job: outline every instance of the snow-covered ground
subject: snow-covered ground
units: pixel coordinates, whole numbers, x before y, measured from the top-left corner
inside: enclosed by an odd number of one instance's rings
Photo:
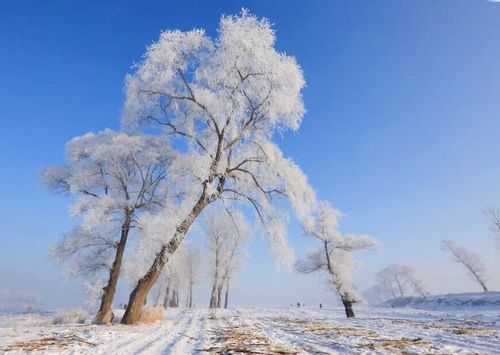
[[[202,353],[223,354],[250,353],[263,354],[494,354],[500,354],[500,311],[478,311],[444,312],[403,309],[371,308],[357,307],[357,319],[346,321],[341,308],[329,309],[289,308],[279,309],[239,309],[213,312],[205,309],[186,310],[182,309],[169,309],[166,320],[155,324],[134,326],[99,326],[87,324],[52,324],[52,315],[0,315],[0,353],[16,354],[25,353],[29,349],[39,349],[38,353],[55,354],[183,354]]]

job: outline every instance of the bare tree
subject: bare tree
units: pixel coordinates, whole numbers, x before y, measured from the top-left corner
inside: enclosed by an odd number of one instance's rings
[[[486,270],[479,256],[473,252],[466,249],[460,246],[455,242],[451,240],[442,240],[442,248],[447,251],[452,255],[454,261],[462,265],[466,269],[469,274],[480,286],[484,292],[488,292],[488,289],[486,285]]]
[[[168,145],[159,138],[125,134],[106,130],[97,134],[90,133],[73,139],[67,145],[68,165],[45,169],[42,176],[46,185],[56,192],[69,193],[76,196],[77,200],[73,207],[74,216],[82,217],[83,222],[63,239],[52,253],[60,260],[76,260],[77,273],[94,274],[106,269],[109,274],[102,295],[100,306],[96,318],[96,323],[109,323],[113,320],[112,305],[123,261],[124,253],[131,229],[138,226],[138,218],[141,213],[158,210],[163,204],[166,197],[165,181],[167,168],[171,161]]]
[[[326,271],[343,304],[347,318],[351,318],[355,316],[353,308],[353,303],[360,301],[357,295],[352,282],[352,251],[367,249],[371,247],[376,243],[370,238],[365,236],[357,236],[342,235],[338,229],[340,214],[327,203],[322,201],[318,206],[316,215],[305,224],[304,228],[307,234],[313,237],[321,242],[322,246],[296,263],[296,271],[306,274],[322,270]]]

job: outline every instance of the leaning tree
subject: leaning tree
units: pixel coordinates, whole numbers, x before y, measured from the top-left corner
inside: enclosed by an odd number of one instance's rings
[[[463,247],[459,245],[453,240],[443,240],[441,245],[442,249],[450,253],[454,261],[464,267],[473,280],[477,282],[485,293],[489,291],[486,285],[486,269],[481,259],[478,254]]]
[[[347,318],[351,318],[355,316],[353,308],[353,303],[360,301],[352,281],[352,271],[353,267],[352,254],[353,251],[366,249],[372,247],[375,243],[369,236],[361,236],[343,235],[339,229],[339,225],[340,213],[325,202],[319,202],[316,213],[305,220],[304,227],[306,234],[318,240],[322,244],[318,249],[310,253],[303,259],[297,261],[296,266],[297,271],[306,274],[318,271],[325,271],[329,277],[329,281],[333,285],[343,304]]]
[[[142,213],[157,211],[162,207],[167,199],[166,179],[168,167],[172,160],[169,147],[166,141],[157,137],[138,135],[132,135],[106,130],[97,134],[89,133],[71,140],[67,145],[67,165],[46,168],[42,175],[45,183],[53,190],[73,195],[76,199],[72,209],[74,215],[81,218],[82,223],[65,236],[63,240],[55,247],[53,254],[59,259],[72,261],[78,273],[95,274],[104,271],[108,273],[96,319],[96,323],[110,323],[113,317],[112,307],[127,242],[131,229],[137,226],[138,218]]]
[[[162,218],[167,225],[161,229],[162,241],[151,264],[130,295],[127,309],[122,320],[126,325],[139,321],[145,299],[166,264],[182,243],[192,225],[207,206],[217,201],[226,206],[248,205],[253,208],[269,235],[275,250],[283,256],[291,256],[285,237],[284,213],[279,213],[273,197],[287,197],[300,218],[306,215],[314,199],[314,194],[301,170],[290,160],[285,158],[273,141],[275,133],[298,129],[305,111],[301,93],[305,83],[301,70],[295,59],[275,49],[275,33],[267,19],[259,19],[245,11],[237,16],[222,16],[217,38],[211,39],[201,30],[163,32],[158,40],[149,47],[134,73],[127,78],[127,89],[124,119],[126,127],[157,127],[166,138],[175,142],[176,160],[169,172],[173,182],[185,195],[176,204],[167,208]]]

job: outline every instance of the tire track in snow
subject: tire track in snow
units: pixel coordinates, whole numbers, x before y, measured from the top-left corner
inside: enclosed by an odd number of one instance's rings
[[[152,344],[158,341],[166,335],[172,329],[176,327],[179,322],[186,322],[185,318],[183,314],[179,314],[172,320],[167,320],[160,323],[155,327],[154,325],[149,326],[145,329],[151,329],[151,333],[144,332],[143,329],[138,329],[139,334],[131,339],[129,338],[127,341],[118,343],[112,343],[105,347],[98,349],[98,354],[106,355],[113,354],[121,355],[140,354]],[[137,326],[129,326],[133,328]]]
[[[191,316],[191,320],[188,327],[181,333],[181,332],[170,342],[163,348],[162,354],[183,355],[188,354],[192,354],[195,346],[195,342],[196,338],[201,336],[200,332],[201,328],[201,318],[199,312],[192,312]]]
[[[142,347],[132,352],[127,353],[129,354],[132,353],[136,355],[154,355],[161,354],[163,349],[168,346],[168,345],[177,341],[180,333],[184,332],[193,321],[192,315],[188,311],[183,311],[179,319],[168,329],[163,328],[160,332],[156,332],[156,337],[151,341],[144,343]]]

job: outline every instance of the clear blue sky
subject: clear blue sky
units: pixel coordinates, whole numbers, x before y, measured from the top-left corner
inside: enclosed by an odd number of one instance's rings
[[[399,262],[415,266],[435,292],[474,290],[473,286],[439,249],[439,240],[452,237],[484,254],[489,266],[494,264],[496,250],[481,209],[500,205],[500,4],[481,0],[305,1],[105,1],[19,1],[0,4],[0,106],[1,110],[0,173],[0,282],[7,287],[35,289],[49,306],[71,304],[62,295],[77,295],[79,291],[74,282],[64,281],[62,274],[48,259],[47,250],[71,225],[67,199],[49,194],[38,181],[42,167],[63,162],[65,142],[74,136],[108,127],[118,129],[123,101],[123,80],[131,65],[140,59],[146,45],[157,39],[161,30],[201,27],[214,34],[221,14],[235,14],[244,6],[259,16],[268,17],[277,29],[278,48],[296,57],[303,68],[308,85],[304,92],[307,113],[299,133],[286,135],[281,146],[306,172],[321,198],[328,199],[346,214],[345,231],[373,234],[380,242],[380,248],[361,257],[357,278],[363,285],[370,282],[374,271],[390,263]],[[268,269],[273,266],[261,241],[256,239],[235,295],[240,303],[288,302],[298,296],[313,302],[319,299],[307,294],[300,283],[323,290],[323,283]],[[305,239],[292,226],[291,239],[298,252],[307,247]],[[257,286],[275,293],[269,302]],[[492,272],[492,283],[500,289],[500,277]]]

